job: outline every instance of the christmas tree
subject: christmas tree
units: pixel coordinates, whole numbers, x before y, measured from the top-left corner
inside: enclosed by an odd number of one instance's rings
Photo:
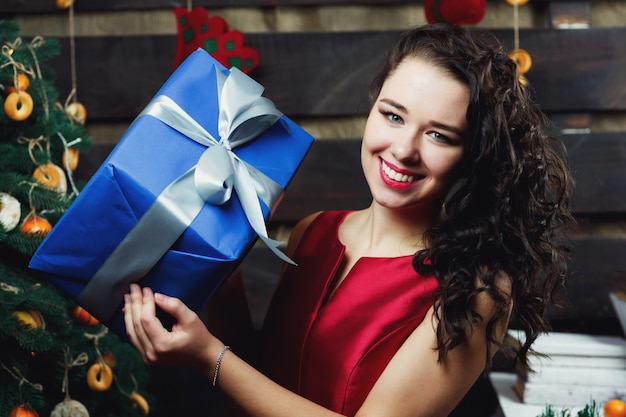
[[[57,40],[38,37],[28,41],[19,38],[19,27],[14,21],[0,21],[0,347],[0,416],[141,416],[148,413],[147,392],[148,371],[137,351],[121,340],[34,271],[28,269],[28,261],[45,236],[78,195],[80,186],[72,177],[79,155],[91,146],[91,139],[85,132],[84,107],[74,99],[61,104],[54,84],[54,75],[44,62],[60,53],[60,45]]]

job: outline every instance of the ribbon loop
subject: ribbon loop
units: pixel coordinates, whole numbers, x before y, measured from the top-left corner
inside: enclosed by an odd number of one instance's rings
[[[220,97],[220,112],[218,122],[218,129],[220,140],[227,143],[229,148],[234,148],[255,138],[281,118],[282,114],[269,99],[262,97],[263,87],[234,66],[228,77],[220,71],[216,69],[217,76],[221,81],[217,84],[222,86]]]

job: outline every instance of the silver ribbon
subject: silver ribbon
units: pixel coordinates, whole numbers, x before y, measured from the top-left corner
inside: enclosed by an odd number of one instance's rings
[[[232,192],[236,192],[248,221],[258,236],[284,262],[295,263],[277,248],[281,243],[268,237],[260,200],[271,209],[284,193],[280,186],[256,168],[239,158],[232,150],[254,139],[278,121],[283,116],[270,100],[261,96],[265,88],[236,68],[231,69],[230,75],[226,75],[216,66],[215,70],[219,101],[218,140],[214,137],[170,98],[163,95],[156,97],[138,116],[136,120],[145,116],[154,117],[191,139],[207,147],[194,167],[168,185],[94,275],[76,299],[78,303],[90,307],[90,313],[105,322],[112,318],[119,305],[111,300],[121,300],[129,285],[143,277],[161,258],[196,217],[206,202],[218,206],[230,200]]]

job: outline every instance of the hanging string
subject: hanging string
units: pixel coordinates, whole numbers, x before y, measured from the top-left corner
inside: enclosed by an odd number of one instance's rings
[[[50,147],[49,142],[47,137],[41,136],[37,138],[29,138],[22,136],[17,139],[19,144],[28,144],[28,151],[30,158],[34,165],[39,167],[42,164],[37,161],[34,155],[34,149],[37,148],[38,150],[46,155],[49,160],[50,156]],[[47,145],[45,150],[41,144],[43,141]]]
[[[12,56],[15,50],[19,48],[22,42],[21,38],[17,38],[13,43],[7,42],[2,46],[1,51],[2,55],[7,58],[7,62],[0,66],[1,69],[7,66],[13,66],[14,74],[14,81],[17,85],[17,74],[18,70],[27,74],[34,78],[35,73],[31,69],[27,69],[22,63],[16,61]]]
[[[22,395],[22,387],[25,383],[29,385],[34,389],[38,391],[43,391],[43,384],[33,383],[23,376],[21,372],[18,368],[14,366],[12,370],[3,364],[5,363],[0,363],[0,366],[15,379],[19,381],[18,392],[20,402],[23,402]]]
[[[76,366],[82,366],[88,363],[88,355],[84,352],[80,353],[75,359],[72,359],[70,351],[68,346],[66,345],[64,350],[65,352],[64,363],[60,363],[64,368],[64,376],[62,384],[62,392],[65,393],[65,399],[68,400],[70,399],[69,390],[69,370]]]
[[[36,208],[33,203],[32,195],[34,188],[38,186],[38,184],[34,182],[30,182],[24,181],[19,185],[25,184],[29,184],[30,186],[28,194],[29,205],[30,209],[28,215],[25,217],[26,219],[31,218],[37,219],[36,214]]]
[[[187,10],[190,11],[192,10],[192,0],[187,0]]]
[[[41,81],[42,75],[38,59],[34,49],[42,46],[45,42],[44,38],[40,36],[36,36],[27,46],[27,48],[30,52],[33,58],[35,65],[36,71],[36,75]],[[47,94],[45,88],[41,88],[40,91],[42,98],[44,109],[46,119],[49,119],[49,110],[48,99]]]
[[[70,94],[73,98],[74,102],[77,102],[77,87],[76,64],[75,37],[75,31],[74,8],[74,2],[72,2],[69,8],[69,37],[70,45],[71,85],[72,90]]]
[[[3,282],[0,282],[0,290],[3,291],[7,292],[11,292],[18,295],[21,290],[19,288]]]
[[[514,8],[514,49],[519,49],[519,43],[520,45],[519,36],[519,8],[518,3],[519,2],[515,1],[513,6]]]
[[[74,145],[82,142],[82,138],[77,138],[70,142],[67,141],[61,132],[57,132],[57,134],[60,138],[63,143],[65,153],[63,153],[64,157],[63,163],[72,191],[72,193],[67,197],[71,199],[71,198],[79,195],[79,191],[74,182],[73,177],[73,173],[70,164],[70,155],[69,148]]]
[[[95,334],[89,333],[84,333],[84,336],[88,339],[92,339],[94,344],[94,348],[96,353],[99,360],[104,361],[103,356],[100,350],[99,345],[99,340],[105,336],[108,332],[108,328],[103,326],[101,331],[100,332]]]

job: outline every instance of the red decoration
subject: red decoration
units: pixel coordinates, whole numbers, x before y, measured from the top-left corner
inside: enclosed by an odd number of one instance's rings
[[[92,326],[98,325],[99,321],[88,312],[84,308],[77,304],[72,311],[71,316],[74,320],[76,322],[83,325]]]
[[[486,13],[486,0],[425,0],[424,5],[426,18],[429,23],[446,23],[458,26],[465,24],[477,24],[482,20]]]
[[[215,16],[209,17],[207,10],[202,7],[196,7],[191,10],[183,7],[173,9],[177,20],[177,43],[174,68],[178,67],[189,54],[199,48],[206,50],[218,61],[227,68],[236,67],[248,74],[259,65],[259,53],[254,49],[244,45],[244,34],[235,30],[229,32],[227,23],[223,18]]]
[[[27,407],[22,405],[20,405],[15,407],[11,410],[10,417],[38,417],[38,413],[30,408]]]

